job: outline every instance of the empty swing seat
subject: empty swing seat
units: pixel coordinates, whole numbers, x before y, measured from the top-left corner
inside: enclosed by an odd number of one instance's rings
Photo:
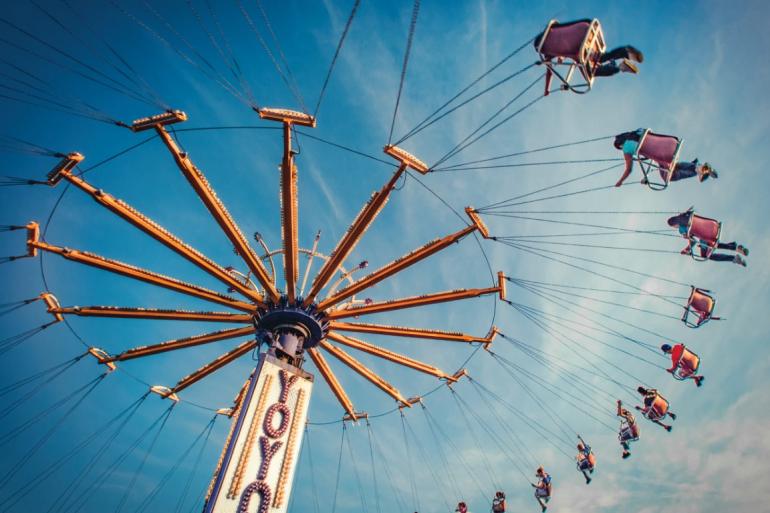
[[[699,356],[686,348],[684,348],[682,355],[677,363],[677,367],[673,373],[674,378],[678,380],[684,380],[696,374],[699,368],[700,361]]]
[[[658,134],[646,129],[640,140],[635,157],[644,173],[647,185],[654,190],[662,190],[667,187],[679,158],[682,142],[680,138],[670,135]],[[660,173],[661,182],[655,181],[650,178],[650,174],[656,170]]]
[[[552,77],[556,76],[562,83],[562,89],[582,94],[589,91],[593,84],[595,70],[606,47],[600,23],[597,19],[590,20],[586,19],[563,24],[559,24],[556,20],[551,20],[535,45],[540,58],[540,62],[547,67],[544,95],[548,95]],[[571,84],[575,70],[579,71],[583,78],[583,82]],[[557,71],[559,66],[566,68],[566,71]]]
[[[686,326],[693,328],[697,328],[712,319],[719,320],[712,315],[716,304],[716,299],[710,295],[708,290],[692,287],[691,293],[688,299],[682,319]],[[691,319],[694,315],[695,319]]]
[[[701,261],[708,259],[716,248],[718,244],[721,231],[721,222],[694,214],[690,216],[687,234],[688,238],[697,242],[699,247],[699,254],[696,254],[693,246],[690,251],[691,256],[696,260]]]

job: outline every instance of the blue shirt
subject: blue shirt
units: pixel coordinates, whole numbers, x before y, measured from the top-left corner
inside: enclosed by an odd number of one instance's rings
[[[625,154],[631,155],[635,154],[637,150],[639,145],[639,141],[635,140],[628,139],[623,143],[622,148],[622,152]]]

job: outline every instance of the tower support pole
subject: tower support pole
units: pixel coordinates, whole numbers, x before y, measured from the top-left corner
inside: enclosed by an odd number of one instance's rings
[[[208,492],[203,513],[283,513],[287,511],[299,455],[313,382],[312,375],[267,353],[261,353],[258,364],[247,383],[245,392],[232,413],[232,426]]]

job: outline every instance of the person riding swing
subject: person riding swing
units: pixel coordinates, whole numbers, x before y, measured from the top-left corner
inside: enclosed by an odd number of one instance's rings
[[[544,471],[542,466],[537,469],[535,474],[538,479],[538,484],[531,484],[531,486],[535,488],[534,496],[540,505],[543,513],[547,510],[547,504],[550,500],[552,491],[552,480],[550,475]]]
[[[618,435],[618,439],[623,449],[622,458],[626,459],[631,456],[630,447],[630,443],[639,440],[640,430],[633,414],[628,410],[623,408],[621,400],[617,400],[617,416],[621,418],[620,426]]]
[[[670,355],[672,363],[672,367],[666,370],[671,373],[675,379],[682,381],[689,379],[694,380],[697,387],[701,386],[705,378],[701,375],[696,375],[699,367],[700,361],[698,356],[685,347],[682,343],[673,345],[664,344],[660,347],[664,354]]]
[[[497,491],[493,499],[492,504],[492,513],[505,513],[506,509],[505,496],[504,492],[501,491]]]
[[[655,389],[647,389],[641,386],[636,389],[643,397],[643,407],[635,406],[636,409],[642,412],[643,416],[656,424],[660,425],[669,432],[672,430],[672,426],[663,423],[662,420],[669,416],[672,420],[676,420],[676,415],[669,410],[669,402]]]
[[[643,62],[643,54],[633,46],[623,46],[607,51],[600,22],[596,19],[583,19],[565,23],[560,23],[552,19],[543,31],[534,38],[533,45],[540,59],[537,64],[546,66],[545,87],[544,96],[549,95],[551,82],[554,76],[562,82],[561,89],[583,94],[591,90],[595,77],[611,76],[621,72],[638,73],[637,63]],[[573,83],[576,70],[582,78],[583,83]]]
[[[577,446],[578,453],[576,457],[577,463],[577,468],[584,476],[586,480],[586,484],[590,483],[592,479],[589,474],[594,472],[596,462],[596,458],[590,446],[578,435],[579,442]]]

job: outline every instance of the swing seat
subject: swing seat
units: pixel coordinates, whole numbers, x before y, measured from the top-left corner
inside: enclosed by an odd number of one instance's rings
[[[644,416],[648,419],[652,421],[658,421],[663,420],[666,416],[668,412],[669,408],[669,402],[659,394],[656,394],[654,401],[650,408],[645,412],[644,411]]]
[[[563,90],[570,90],[581,95],[591,90],[595,76],[594,72],[606,47],[600,23],[596,18],[592,20],[582,20],[561,24],[554,20],[549,21],[536,47],[537,52],[540,58],[540,64],[547,66],[544,96],[549,94],[551,79],[555,76],[561,81]],[[582,82],[578,80],[573,84],[576,69],[581,74]]]
[[[644,174],[648,187],[653,190],[663,190],[667,188],[674,169],[678,161],[683,140],[675,136],[658,134],[646,129],[641,138],[634,157],[638,162]],[[657,170],[660,176],[660,181],[653,180],[650,175]]]
[[[691,293],[687,302],[682,319],[685,325],[691,328],[698,328],[710,320],[720,320],[712,315],[716,304],[716,299],[710,295],[708,290],[692,287]]]
[[[672,374],[675,379],[682,381],[696,374],[699,368],[700,360],[698,355],[690,351],[685,347],[682,355],[677,363],[677,366],[675,370]]]
[[[621,421],[620,428],[618,434],[618,439],[620,443],[627,442],[635,442],[639,440],[639,431],[637,426],[636,434],[633,433],[633,431],[626,421]],[[627,436],[623,433],[628,433],[629,436]]]
[[[716,248],[719,241],[722,226],[721,222],[695,214],[692,214],[689,221],[687,234],[687,238],[698,243],[690,248],[691,257],[697,261],[704,261],[708,259]],[[699,254],[695,254],[695,245],[699,247]]]
[[[594,468],[596,463],[596,458],[592,451],[588,456],[582,455],[582,458],[578,459],[577,464],[577,469],[581,471],[586,470],[590,470]]]

